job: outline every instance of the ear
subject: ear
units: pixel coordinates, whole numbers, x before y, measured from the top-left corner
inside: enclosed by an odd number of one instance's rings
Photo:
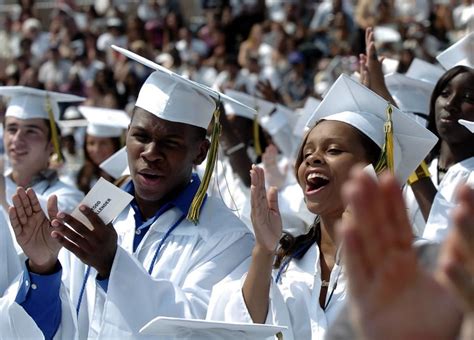
[[[205,138],[199,142],[197,153],[195,158],[194,159],[193,164],[195,165],[199,165],[205,160],[210,146],[210,142],[209,140]]]

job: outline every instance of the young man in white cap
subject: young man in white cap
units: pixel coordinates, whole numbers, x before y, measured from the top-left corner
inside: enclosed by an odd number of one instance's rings
[[[216,154],[219,125],[214,125],[211,143],[206,138],[206,130],[212,119],[218,120],[217,102],[222,95],[187,80],[125,50],[119,51],[159,71],[152,73],[141,88],[127,136],[127,148],[131,179],[123,188],[135,197],[110,226],[105,224],[87,207],[80,208],[95,228],[91,231],[70,215],[60,212],[52,222],[53,229],[52,236],[76,256],[71,261],[70,294],[78,315],[79,337],[102,338],[138,337],[140,328],[157,315],[190,318],[205,318],[212,287],[231,273],[250,255],[253,244],[253,236],[241,221],[217,199],[205,196]],[[206,154],[209,167],[201,181],[193,172],[193,167],[204,161]],[[19,214],[28,204],[20,203],[14,207]],[[61,330],[72,325],[60,323]],[[19,228],[29,225],[18,221]],[[63,310],[63,322],[68,311]],[[63,223],[68,223],[73,229],[67,228]]]
[[[59,118],[58,102],[81,102],[83,98],[72,95],[44,91],[26,87],[0,87],[0,95],[11,97],[5,115],[3,141],[11,168],[5,176],[5,184],[6,200],[5,205],[14,205],[17,199],[28,199],[25,191],[26,187],[30,196],[33,190],[38,194],[33,210],[27,210],[26,214],[30,216],[35,212],[48,210],[50,216],[54,217],[57,210],[56,203],[60,199],[59,209],[71,212],[84,196],[78,190],[59,181],[56,171],[49,168],[50,157],[55,153],[59,154],[58,136],[56,123]],[[58,306],[59,301],[44,292],[41,288],[46,287],[53,296],[58,295],[60,285],[52,286],[47,283],[50,275],[61,278],[61,269],[57,261],[60,245],[50,237],[48,230],[42,230],[32,223],[32,228],[21,230],[9,228],[18,250],[28,258],[24,266],[24,285],[8,291],[2,298],[1,307],[20,312],[24,309],[34,319],[47,338],[56,331],[48,326],[48,318],[61,318],[61,313],[50,313],[49,306]],[[23,325],[18,319],[18,325]],[[48,209],[46,206],[49,198]]]

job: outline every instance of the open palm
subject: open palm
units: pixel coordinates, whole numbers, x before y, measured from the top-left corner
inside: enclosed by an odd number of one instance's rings
[[[37,265],[42,266],[51,263],[55,263],[61,246],[56,240],[51,237],[51,228],[50,221],[42,210],[39,202],[33,190],[29,189],[25,192],[24,188],[19,187],[16,193],[12,198],[13,206],[9,208],[9,217],[18,243],[27,257]],[[56,216],[58,211],[57,206],[57,200],[56,196],[51,196],[48,201],[48,213],[51,218]]]
[[[413,237],[399,186],[393,176],[382,176],[379,186],[366,174],[361,172],[345,187],[344,195],[352,208],[352,218],[343,221],[344,237],[346,247],[344,259],[348,273],[351,308],[357,324],[364,337],[370,339],[442,339],[455,338],[461,319],[461,311],[451,293],[438,281],[433,273],[428,273],[419,265],[412,243]]]
[[[251,218],[255,234],[257,244],[270,252],[275,250],[281,237],[282,231],[282,222],[278,206],[278,193],[276,187],[271,187],[267,192],[265,188],[265,179],[263,169],[253,165],[251,172]]]

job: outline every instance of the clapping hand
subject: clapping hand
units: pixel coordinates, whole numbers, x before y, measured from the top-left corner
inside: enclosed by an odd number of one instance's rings
[[[29,260],[30,269],[34,272],[40,274],[51,272],[55,268],[59,251],[61,246],[56,240],[51,237],[52,228],[49,220],[55,218],[58,211],[57,204],[57,198],[53,195],[48,200],[47,207],[49,219],[46,216],[41,207],[35,192],[31,188],[26,191],[23,187],[18,187],[16,193],[12,196],[13,206],[9,208],[9,218],[18,243]]]
[[[52,235],[59,243],[78,257],[82,262],[95,268],[102,278],[108,278],[110,273],[117,248],[117,234],[112,224],[105,225],[98,215],[92,211],[89,207],[82,205],[80,210],[86,217],[94,228],[93,230],[88,229],[85,225],[70,215],[62,212],[57,213],[57,218],[52,221],[53,230]]]
[[[282,222],[278,206],[278,195],[277,188],[271,186],[267,192],[265,188],[265,178],[263,169],[254,165],[253,166],[250,172],[251,178],[251,217],[256,239],[256,245],[267,252],[274,253],[281,237],[282,231]]]

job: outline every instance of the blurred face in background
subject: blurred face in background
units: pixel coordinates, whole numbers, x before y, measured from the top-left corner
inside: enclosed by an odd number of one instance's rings
[[[87,135],[86,138],[86,151],[90,159],[94,164],[98,166],[105,160],[111,156],[117,151],[112,138],[108,137],[98,137]]]

